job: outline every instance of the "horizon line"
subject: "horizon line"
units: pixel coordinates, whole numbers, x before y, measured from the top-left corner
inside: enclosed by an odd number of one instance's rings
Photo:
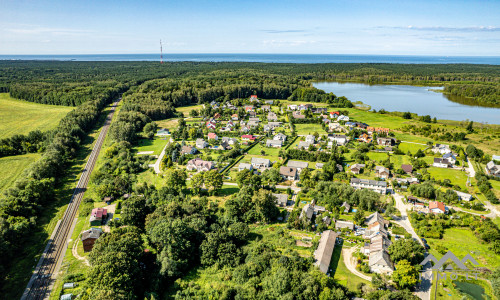
[[[448,55],[426,54],[342,54],[320,53],[266,53],[262,52],[256,53],[228,52],[192,52],[188,53],[163,53],[163,55],[306,55],[310,56],[319,55],[342,56],[393,56],[410,57],[414,56],[423,57],[483,57],[500,58],[500,55]],[[159,53],[85,53],[73,54],[0,54],[0,56],[67,56],[96,55],[159,55]]]

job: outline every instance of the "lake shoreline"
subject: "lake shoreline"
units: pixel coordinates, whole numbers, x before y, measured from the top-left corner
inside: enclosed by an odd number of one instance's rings
[[[360,102],[374,110],[382,110],[396,112],[410,112],[422,116],[429,115],[440,120],[458,121],[459,122],[467,120],[485,124],[500,124],[500,108],[495,106],[486,106],[477,104],[469,98],[455,96],[439,90],[435,87],[443,87],[435,83],[432,85],[423,85],[410,84],[399,82],[396,84],[388,83],[368,83],[358,80],[334,80],[326,80],[322,81],[314,81],[311,83],[313,87],[323,90],[328,93],[332,91],[337,97],[344,96],[353,102]]]

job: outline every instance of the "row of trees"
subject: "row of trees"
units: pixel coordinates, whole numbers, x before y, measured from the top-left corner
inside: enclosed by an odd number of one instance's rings
[[[68,162],[74,157],[86,132],[94,127],[104,106],[118,96],[121,87],[117,87],[112,92],[101,94],[93,99],[88,100],[83,104],[67,114],[60,122],[57,128],[51,135],[51,141],[41,158],[24,171],[24,175],[13,187],[0,196],[0,272],[1,276],[0,287],[5,283],[5,277],[12,265],[14,257],[23,257],[25,246],[33,237],[33,231],[38,223],[43,210],[50,206],[54,200],[54,190],[58,182],[62,179],[66,172]]]
[[[39,130],[35,130],[28,133],[28,135],[23,135],[17,134],[11,137],[3,139],[0,139],[0,157],[30,153],[42,152],[50,141],[50,137],[51,133],[43,133]]]

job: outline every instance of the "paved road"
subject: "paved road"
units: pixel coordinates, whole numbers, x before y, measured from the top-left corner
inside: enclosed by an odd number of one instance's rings
[[[345,248],[342,249],[342,253],[344,260],[344,262],[349,271],[355,275],[359,277],[368,281],[372,281],[371,277],[362,273],[357,270],[356,271],[356,267],[357,261],[356,263],[356,258],[351,255],[360,247],[358,245],[357,247]]]
[[[47,299],[50,294],[65,253],[68,246],[68,240],[71,236],[74,229],[74,221],[78,211],[79,206],[84,194],[93,169],[109,127],[115,110],[118,103],[121,99],[117,99],[113,104],[100,133],[78,182],[65,213],[54,230],[46,248],[42,255],[36,268],[23,294],[21,300],[30,299]]]
[[[401,215],[401,218],[398,218],[394,220],[394,222],[403,227],[406,231],[410,233],[414,239],[418,241],[420,244],[424,245],[422,241],[418,235],[417,235],[408,219],[407,212],[408,209],[411,209],[411,205],[407,204],[405,204],[403,200],[403,196],[397,193],[396,193],[392,196],[394,196],[396,204],[396,208],[400,211]]]
[[[173,141],[171,137],[169,141],[167,144],[166,144],[157,160],[154,165],[154,170],[156,174],[157,174],[161,173],[160,164],[161,166],[161,161],[162,161],[165,154],[165,150],[169,144]]]
[[[475,173],[476,173],[473,165],[469,158],[470,157],[467,157],[468,167],[468,172],[469,176],[474,177],[475,177]]]
[[[393,221],[401,226],[411,234],[413,238],[423,245],[424,245],[422,241],[418,235],[417,235],[408,219],[407,213],[407,209],[411,208],[409,204],[405,204],[403,200],[403,196],[395,192],[394,196],[396,204],[396,208],[400,211],[402,217],[398,220]],[[431,295],[432,277],[427,274],[429,271],[425,272],[422,280],[415,293],[415,295],[424,300],[430,300]]]

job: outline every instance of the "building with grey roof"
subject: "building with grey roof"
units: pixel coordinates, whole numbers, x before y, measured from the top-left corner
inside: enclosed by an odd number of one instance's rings
[[[387,193],[387,182],[383,181],[379,181],[371,180],[366,179],[352,178],[350,182],[350,184],[353,188],[358,189],[369,189],[384,195]]]
[[[315,265],[319,267],[320,271],[326,274],[329,272],[329,268],[336,241],[338,234],[331,230],[327,230],[322,233],[318,246],[318,247],[314,253]]]

